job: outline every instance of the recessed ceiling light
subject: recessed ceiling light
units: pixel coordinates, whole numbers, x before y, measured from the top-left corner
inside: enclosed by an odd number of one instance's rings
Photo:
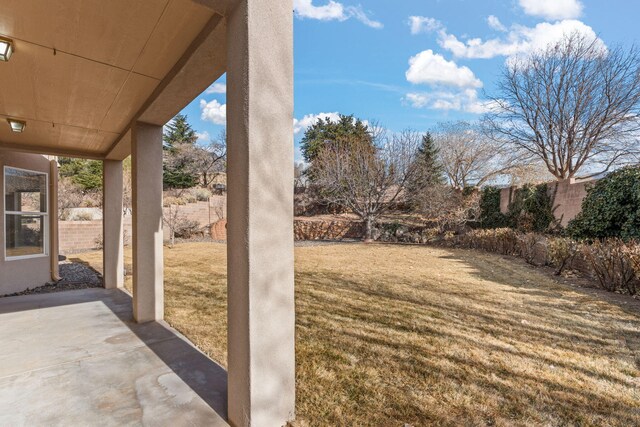
[[[26,126],[26,122],[14,119],[12,119],[8,118],[7,121],[9,124],[13,132],[19,133],[23,132]]]
[[[10,39],[2,37],[0,37],[0,61],[7,62],[10,58],[13,52],[13,41]]]

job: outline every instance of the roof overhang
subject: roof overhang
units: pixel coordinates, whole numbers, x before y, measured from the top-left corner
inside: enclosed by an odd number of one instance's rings
[[[0,36],[14,40],[14,53],[8,62],[0,62],[0,149],[99,159],[122,159],[130,155],[130,127],[136,120],[162,126],[226,71],[226,25],[224,17],[234,5],[236,0],[70,0],[43,1],[33,0],[6,0],[0,9]],[[26,121],[26,132],[13,133],[5,121],[8,117]]]

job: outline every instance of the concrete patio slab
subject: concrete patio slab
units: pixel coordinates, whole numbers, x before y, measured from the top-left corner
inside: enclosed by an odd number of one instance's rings
[[[154,322],[140,325],[133,322],[130,296],[122,290],[86,289],[59,293],[0,298],[0,426],[65,425],[119,426],[130,425],[175,426],[226,426],[227,375],[225,370],[196,349],[188,340],[163,322]]]

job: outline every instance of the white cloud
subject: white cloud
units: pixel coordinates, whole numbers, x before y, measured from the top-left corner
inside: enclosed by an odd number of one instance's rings
[[[493,105],[493,101],[481,100],[478,97],[477,89],[467,89],[459,91],[443,91],[416,93],[408,93],[404,99],[414,108],[428,108],[437,110],[452,111],[460,111],[475,114],[482,114],[490,111]]]
[[[507,31],[507,29],[496,16],[492,15],[491,15],[487,17],[487,22],[490,27],[496,31],[505,32]]]
[[[294,9],[297,16],[301,18],[305,18],[321,20],[346,20],[344,6],[340,3],[330,0],[326,5],[320,6],[315,6],[312,4],[312,0],[294,0]]]
[[[375,29],[379,29],[383,28],[383,24],[368,17],[361,6],[345,6],[341,3],[333,0],[329,0],[326,4],[319,6],[314,5],[312,0],[294,0],[294,9],[296,16],[302,19],[313,19],[325,21],[337,20],[338,21],[344,21],[353,18],[370,27]]]
[[[203,145],[207,145],[211,143],[211,136],[208,131],[205,131],[201,132],[196,132],[197,143]]]
[[[433,18],[420,16],[409,16],[409,25],[411,30],[411,34],[416,35],[422,33],[435,31],[443,28],[442,24],[437,20]]]
[[[213,100],[207,103],[204,99],[200,99],[200,107],[202,111],[201,116],[201,120],[209,121],[215,124],[220,125],[226,125],[226,104],[220,104],[217,100]]]
[[[353,6],[347,8],[347,13],[349,17],[353,17],[365,25],[375,29],[381,29],[385,26],[381,22],[373,20],[369,18],[361,6]]]
[[[205,93],[208,94],[222,94],[226,93],[226,83],[215,83],[210,86],[210,87],[206,89]]]
[[[580,0],[519,0],[520,5],[526,14],[552,20],[567,19],[576,18],[582,15],[583,5]]]
[[[578,20],[565,20],[553,23],[544,22],[532,27],[513,25],[505,35],[501,37],[485,40],[478,38],[473,38],[466,41],[461,41],[454,35],[447,33],[446,29],[438,30],[438,42],[440,46],[460,58],[487,59],[499,56],[511,57],[522,54],[526,55],[534,51],[542,49],[550,44],[558,42],[567,35],[577,33],[582,35],[591,40],[599,40],[594,30],[589,26]],[[601,46],[605,47],[604,41],[600,40]]]
[[[436,54],[431,50],[426,50],[410,58],[409,62],[410,66],[406,73],[406,77],[409,82],[415,84],[422,84],[451,86],[461,88],[480,88],[483,84],[467,66],[458,66],[455,62],[446,60],[442,55]]]
[[[339,119],[339,113],[335,112],[331,112],[329,113],[309,114],[298,120],[294,118],[294,134],[298,134],[304,131],[310,127],[314,124],[320,119],[328,119],[336,123]]]

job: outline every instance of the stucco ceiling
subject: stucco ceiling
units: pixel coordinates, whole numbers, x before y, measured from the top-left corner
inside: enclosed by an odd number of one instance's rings
[[[132,119],[143,114],[145,105],[157,104],[163,90],[171,86],[171,80],[185,70],[175,70],[181,60],[185,66],[185,55],[194,54],[194,41],[209,27],[213,30],[232,4],[233,0],[18,0],[3,0],[0,4],[0,35],[14,40],[15,51],[9,62],[0,62],[0,147],[61,154],[67,153],[90,157],[105,157],[126,132]],[[217,79],[224,69],[213,59],[210,72],[200,73],[200,81],[193,82],[196,87],[185,91],[186,97],[164,97],[162,107],[152,116],[155,121],[166,121],[202,90],[208,83]],[[6,121],[7,117],[24,120],[28,123],[24,133],[12,133]],[[224,50],[224,32],[219,28],[217,50]],[[221,51],[218,62],[222,62],[227,54]],[[121,147],[121,155],[127,154]]]

